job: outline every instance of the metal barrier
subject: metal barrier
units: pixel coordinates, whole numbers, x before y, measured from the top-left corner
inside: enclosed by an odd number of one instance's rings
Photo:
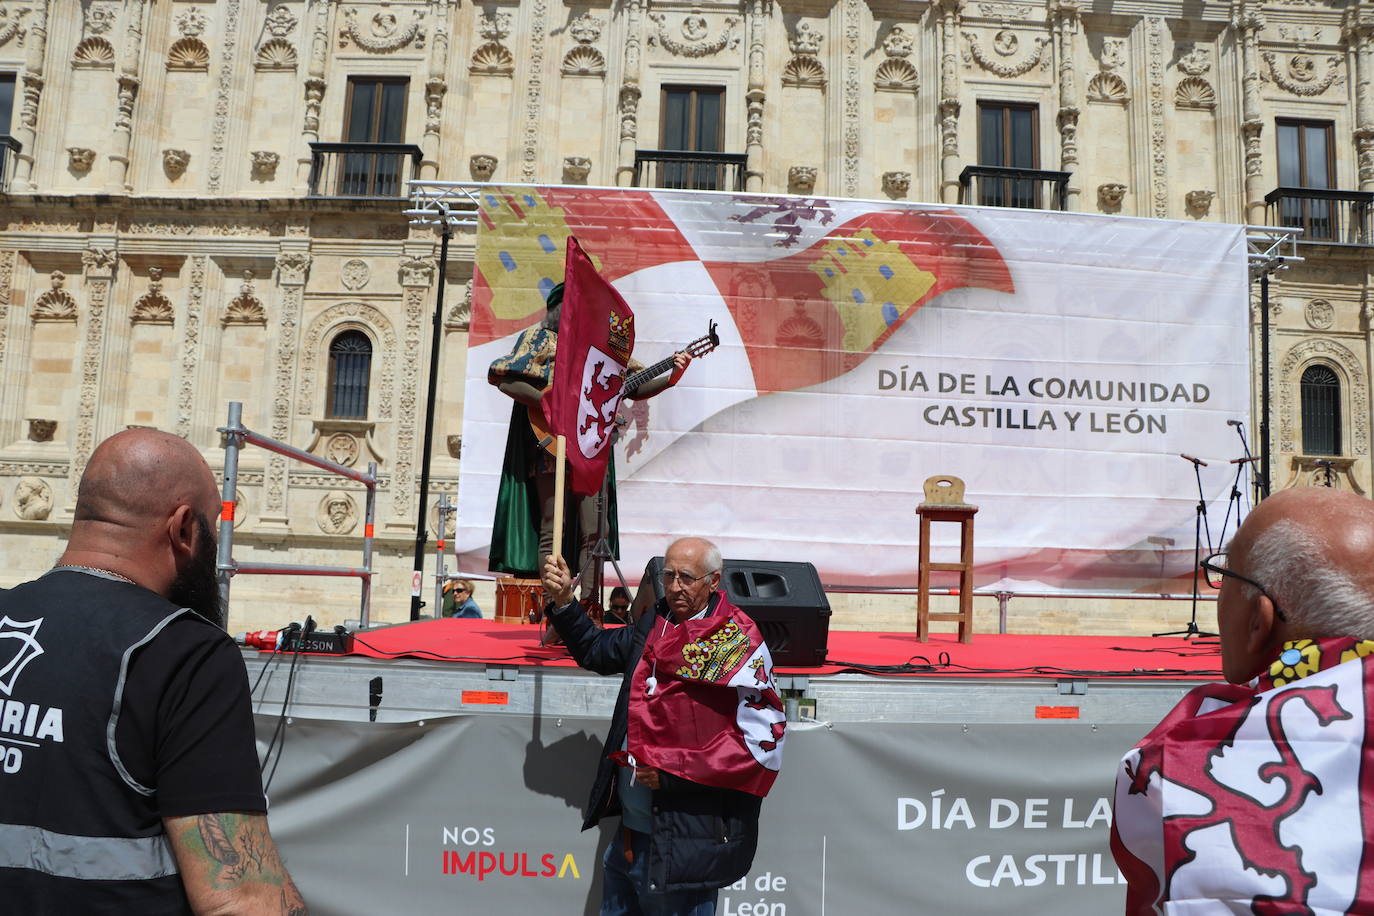
[[[241,423],[242,402],[229,402],[227,425],[218,429],[225,437],[224,477],[217,558],[219,589],[227,623],[231,579],[235,574],[294,575],[355,577],[361,579],[360,625],[365,628],[370,622],[371,582],[377,479],[375,462],[370,462],[366,473],[338,464],[245,428]],[[367,488],[364,529],[362,567],[355,567],[258,563],[236,563],[232,556],[234,517],[237,489],[239,452],[244,445],[253,445],[363,484]]]

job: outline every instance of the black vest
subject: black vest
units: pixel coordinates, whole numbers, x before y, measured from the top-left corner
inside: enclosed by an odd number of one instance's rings
[[[64,568],[0,594],[0,900],[6,910],[25,914],[91,912],[187,913],[189,908],[157,807],[154,786],[142,785],[126,769],[115,746],[115,724],[120,713],[129,658],[177,617],[189,613],[141,586]]]

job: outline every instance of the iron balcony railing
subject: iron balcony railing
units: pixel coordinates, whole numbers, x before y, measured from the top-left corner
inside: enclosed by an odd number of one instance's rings
[[[1299,242],[1350,245],[1374,245],[1370,222],[1371,208],[1374,204],[1374,192],[1292,187],[1278,187],[1266,195],[1267,221],[1270,225],[1302,229]]]
[[[379,198],[399,198],[407,194],[406,180],[418,178],[422,149],[414,144],[388,143],[337,143],[311,142],[310,146],[312,155],[308,194],[313,197]]]
[[[742,154],[690,151],[660,150],[636,150],[634,169],[634,186],[649,187],[671,189],[743,191],[747,156]]]
[[[1060,210],[1065,210],[1067,186],[1071,172],[986,166],[966,166],[960,174],[960,203],[984,206]]]
[[[23,146],[12,136],[0,135],[0,193],[8,192],[10,179],[15,167],[18,154]]]

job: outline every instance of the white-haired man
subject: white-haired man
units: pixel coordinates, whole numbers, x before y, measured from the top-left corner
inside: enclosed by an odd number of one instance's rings
[[[780,768],[785,719],[772,677],[771,656],[755,624],[718,589],[722,566],[719,548],[702,538],[683,538],[672,543],[664,554],[664,598],[631,625],[597,629],[574,599],[568,568],[561,558],[549,557],[544,566],[543,586],[555,605],[549,617],[580,666],[599,673],[624,676],[584,819],[585,830],[605,816],[620,814],[621,824],[603,859],[603,916],[710,916],[715,913],[718,889],[746,875],[756,850],[760,804]]]
[[[1213,913],[1324,914],[1374,912],[1374,872],[1367,863],[1374,846],[1374,781],[1368,761],[1374,758],[1374,661],[1374,503],[1347,492],[1319,488],[1288,490],[1266,499],[1246,520],[1226,550],[1202,561],[1211,585],[1220,589],[1217,611],[1225,684],[1197,687],[1124,759],[1118,769],[1112,847],[1128,885],[1127,914]]]

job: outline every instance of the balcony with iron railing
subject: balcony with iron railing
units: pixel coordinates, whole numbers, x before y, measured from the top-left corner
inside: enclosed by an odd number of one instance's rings
[[[1374,192],[1292,187],[1278,187],[1265,196],[1268,225],[1302,229],[1298,242],[1335,245],[1374,246],[1374,228],[1371,224],[1371,209],[1374,205]]]
[[[22,148],[21,144],[13,137],[6,135],[0,135],[0,193],[8,192],[10,179],[15,167],[18,155]]]
[[[667,150],[636,150],[634,168],[634,186],[670,189],[743,191],[747,158],[746,154]]]
[[[389,143],[311,142],[310,197],[370,199],[375,198],[399,198],[407,195],[407,180],[418,178],[422,152],[421,147],[411,144]]]
[[[960,191],[959,203],[982,206],[1033,209],[1064,210],[1070,172],[986,166],[966,166],[959,175]]]

